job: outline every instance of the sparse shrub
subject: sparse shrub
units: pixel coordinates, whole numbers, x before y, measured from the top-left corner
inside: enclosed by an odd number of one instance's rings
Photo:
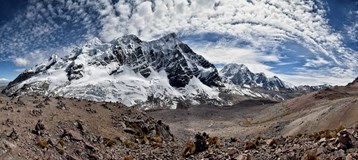
[[[214,145],[216,148],[220,148],[220,145],[219,138],[215,136],[216,137],[209,137],[207,141],[208,141],[209,145]]]
[[[237,138],[233,137],[230,138],[230,143],[233,143],[238,141]]]
[[[63,147],[64,147],[65,142],[63,141],[65,140],[61,139],[57,142]]]
[[[134,160],[134,158],[132,156],[128,155],[124,157],[124,160]]]
[[[161,143],[157,143],[155,142],[151,144],[151,147],[156,148],[162,148],[163,147]]]
[[[328,130],[325,130],[323,134],[323,138],[329,139],[333,138],[333,137],[330,130],[326,129]]]
[[[149,141],[146,135],[144,135],[143,138],[142,144],[149,144]]]
[[[243,125],[247,125],[248,126],[252,125],[252,118],[245,118],[243,122]]]
[[[334,130],[338,133],[345,129],[346,127],[342,124],[341,123],[339,127]]]
[[[149,138],[149,141],[153,142],[162,143],[163,141],[163,137],[159,136],[153,136]]]
[[[304,158],[304,160],[320,160],[316,155],[316,153],[315,152],[311,152],[307,154],[306,155]]]
[[[208,134],[204,132],[205,133],[197,133],[195,136],[195,141],[193,142],[188,142],[184,148],[181,155],[186,156],[193,154],[205,151],[209,149],[213,146],[217,147],[218,148],[220,147],[219,138],[217,137],[209,137],[209,135]]]
[[[43,149],[48,148],[48,144],[47,141],[43,140],[39,140],[37,143],[37,147],[38,146]]]
[[[257,147],[257,145],[255,143],[251,142],[246,142],[245,146],[245,150],[247,150],[256,149]]]
[[[104,145],[108,147],[111,147],[117,144],[117,142],[111,139],[107,138],[103,138]]]
[[[182,152],[182,156],[185,157],[189,155],[191,155],[195,153],[195,146],[193,142],[188,142]]]
[[[134,143],[129,140],[125,140],[124,143],[124,145],[128,148],[132,148],[134,145]]]

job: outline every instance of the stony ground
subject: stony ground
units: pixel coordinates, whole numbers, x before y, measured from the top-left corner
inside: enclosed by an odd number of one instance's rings
[[[354,116],[348,121],[341,120],[341,125],[327,126],[329,130],[323,129],[319,131],[310,130],[299,132],[291,132],[287,131],[295,120],[310,115],[303,111],[296,115],[292,115],[294,109],[276,112],[279,118],[273,114],[275,109],[284,104],[274,104],[264,101],[246,101],[230,107],[194,106],[178,110],[159,110],[146,112],[129,108],[117,103],[100,103],[74,99],[52,98],[37,96],[6,97],[0,94],[0,159],[67,159],[71,160],[82,159],[221,159],[313,159],[317,158],[324,159],[358,159],[357,141],[358,135],[358,128],[355,128],[358,116]],[[354,113],[354,108],[348,108],[347,112]],[[310,123],[318,125],[324,125],[315,121]],[[324,115],[331,114],[327,110]]]

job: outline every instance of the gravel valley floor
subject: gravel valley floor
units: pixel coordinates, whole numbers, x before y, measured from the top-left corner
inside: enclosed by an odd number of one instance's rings
[[[352,92],[347,96],[334,99],[317,98],[321,93],[314,93],[282,103],[274,103],[269,101],[251,100],[244,101],[234,106],[217,107],[203,105],[174,110],[158,110],[142,111],[126,107],[118,103],[103,103],[74,99],[67,99],[58,97],[26,96],[12,97],[0,96],[0,159],[67,159],[71,160],[82,159],[206,159],[288,159],[304,159],[318,157],[322,159],[335,159],[340,157],[344,159],[357,159],[358,134],[357,121],[358,123],[356,97]],[[302,100],[306,101],[305,106],[299,105]]]

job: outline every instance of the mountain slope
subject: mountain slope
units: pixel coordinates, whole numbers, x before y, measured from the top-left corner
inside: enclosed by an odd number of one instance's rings
[[[47,62],[25,71],[9,84],[3,92],[8,95],[41,93],[45,95],[81,98],[90,100],[103,101],[118,101],[130,106],[140,104],[144,104],[149,101],[157,106],[170,107],[175,108],[177,102],[185,100],[195,101],[195,97],[199,97],[205,99],[213,99],[224,102],[219,97],[219,90],[217,87],[223,86],[217,70],[214,65],[210,63],[201,56],[192,51],[189,46],[183,43],[177,38],[175,34],[170,34],[157,40],[149,42],[145,42],[133,35],[125,36],[114,40],[109,43],[104,43],[95,38],[84,45],[75,49],[72,54],[63,58],[53,55]],[[238,93],[244,95],[261,96],[249,90],[243,90]]]
[[[276,121],[278,122],[271,125],[277,125],[282,135],[293,135],[304,132],[315,132],[328,129],[334,129],[343,126],[352,127],[358,124],[358,87],[349,85],[347,86],[337,86],[320,90],[320,91],[309,93],[305,95],[291,99],[263,110],[261,112],[255,119],[254,123],[261,124],[271,121]],[[355,83],[353,82],[349,84]]]

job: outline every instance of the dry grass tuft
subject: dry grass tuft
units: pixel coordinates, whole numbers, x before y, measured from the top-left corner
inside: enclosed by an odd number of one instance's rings
[[[245,150],[247,150],[256,149],[257,147],[256,143],[250,142],[246,142],[245,146]]]
[[[316,155],[316,153],[314,152],[310,152],[309,154],[308,152],[304,158],[304,160],[320,160]]]
[[[111,139],[107,138],[103,138],[104,145],[108,147],[111,147],[117,144],[117,142]]]
[[[336,133],[338,133],[345,129],[346,127],[342,124],[341,123],[339,127],[335,129]]]
[[[220,148],[220,145],[219,138],[215,136],[216,137],[209,137],[207,141],[208,141],[209,145],[214,145],[216,148]]]
[[[133,148],[134,147],[134,143],[129,140],[126,140],[123,142],[124,144],[127,148]]]
[[[182,156],[185,157],[191,155],[195,153],[195,147],[194,143],[190,141],[191,142],[188,142],[182,152]]]
[[[132,156],[128,155],[124,157],[124,160],[134,160],[134,158]]]
[[[57,142],[62,146],[60,147],[64,147],[65,142],[63,141],[65,140],[61,139]]]
[[[44,140],[40,140],[37,142],[37,146],[38,146],[43,149],[48,148],[48,142]]]

